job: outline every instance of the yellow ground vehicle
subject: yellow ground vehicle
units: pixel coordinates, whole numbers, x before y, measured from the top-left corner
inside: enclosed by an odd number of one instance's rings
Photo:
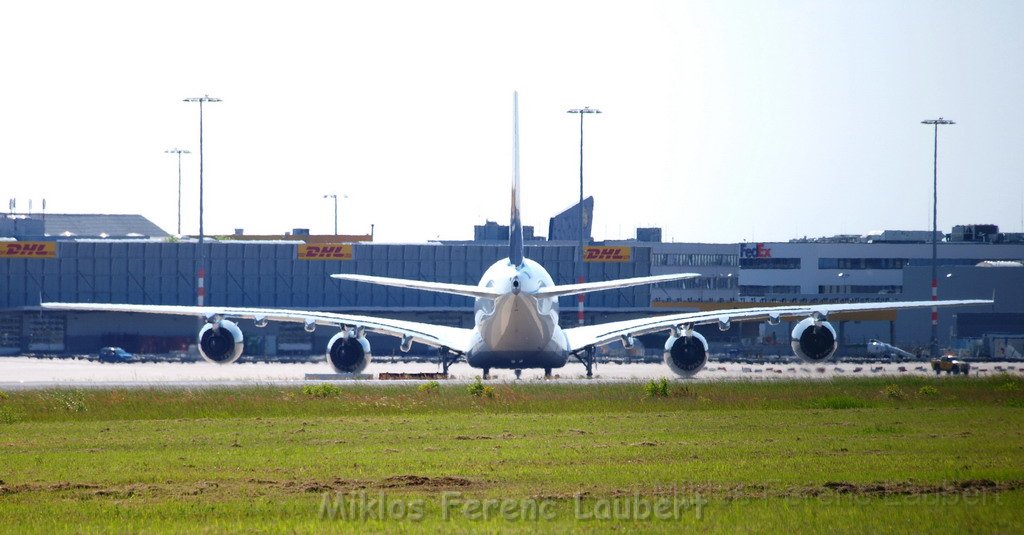
[[[944,356],[938,359],[933,359],[930,364],[937,375],[945,372],[948,374],[969,374],[970,364],[956,359],[950,356]]]

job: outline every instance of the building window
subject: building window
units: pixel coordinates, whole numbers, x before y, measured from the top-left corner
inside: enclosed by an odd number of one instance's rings
[[[820,285],[818,290],[819,294],[881,294],[885,295],[902,293],[902,285]]]
[[[769,295],[782,294],[800,294],[800,286],[794,285],[740,285],[739,288],[740,295],[746,297],[761,297]]]
[[[801,258],[744,258],[740,260],[740,269],[800,269],[801,265]]]
[[[656,287],[665,290],[671,289],[694,290],[730,290],[736,288],[736,277],[718,276],[708,276],[667,282],[657,284]]]
[[[1019,257],[1015,259],[1011,258],[998,258],[973,259],[959,258],[961,259],[949,258],[937,258],[936,264],[942,266],[975,266],[979,263],[987,260],[996,261],[1006,260],[1011,261],[1020,261]],[[915,266],[931,266],[931,258],[916,258],[908,261],[908,265]]]
[[[908,259],[902,258],[819,258],[818,263],[819,269],[869,270],[870,269],[877,269],[881,270],[890,269],[902,269],[908,263]]]
[[[677,253],[655,253],[652,260],[652,264],[656,266],[736,266],[738,262],[738,256],[734,254],[722,254],[700,253],[687,254]]]

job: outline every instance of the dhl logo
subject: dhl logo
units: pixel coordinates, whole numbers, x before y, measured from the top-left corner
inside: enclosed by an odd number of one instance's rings
[[[301,260],[351,260],[353,256],[351,244],[307,244],[298,246],[297,258]]]
[[[631,259],[632,248],[628,247],[609,247],[589,246],[585,248],[584,260],[587,262],[629,262]]]
[[[57,252],[56,242],[10,242],[0,245],[0,257],[9,258],[57,258]]]

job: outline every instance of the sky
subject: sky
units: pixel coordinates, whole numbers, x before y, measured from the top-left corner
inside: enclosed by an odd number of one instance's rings
[[[17,199],[18,212],[42,206],[55,213],[140,213],[173,234],[177,228],[178,174],[175,146],[193,151],[182,158],[182,232],[198,232],[199,106],[181,99],[208,95],[224,100],[204,106],[205,233],[280,234],[297,227],[330,234],[334,224],[333,203],[323,195],[339,194],[340,233],[370,233],[383,243],[472,238],[473,226],[491,220],[507,225],[512,167],[512,93],[519,91],[523,220],[545,236],[549,218],[579,200],[579,117],[565,112],[586,105],[604,112],[584,118],[584,193],[595,197],[594,238],[630,239],[638,226],[662,226],[665,241],[699,242],[782,241],[797,237],[930,228],[934,130],[920,121],[941,116],[957,122],[938,131],[939,228],[948,232],[954,224],[993,223],[1012,233],[1024,228],[1024,1],[757,1],[513,2],[387,1],[361,2],[98,2],[8,2],[0,10],[0,195]]]

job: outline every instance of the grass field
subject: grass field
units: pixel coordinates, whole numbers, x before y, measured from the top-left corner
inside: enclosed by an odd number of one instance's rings
[[[711,532],[760,531],[809,532],[1023,532],[1024,523],[1024,381],[1007,375],[987,378],[874,378],[830,381],[670,383],[664,393],[657,384],[496,384],[470,394],[471,385],[214,388],[202,389],[29,390],[0,394],[0,532],[279,532],[283,531],[470,532],[677,532],[682,528]]]

